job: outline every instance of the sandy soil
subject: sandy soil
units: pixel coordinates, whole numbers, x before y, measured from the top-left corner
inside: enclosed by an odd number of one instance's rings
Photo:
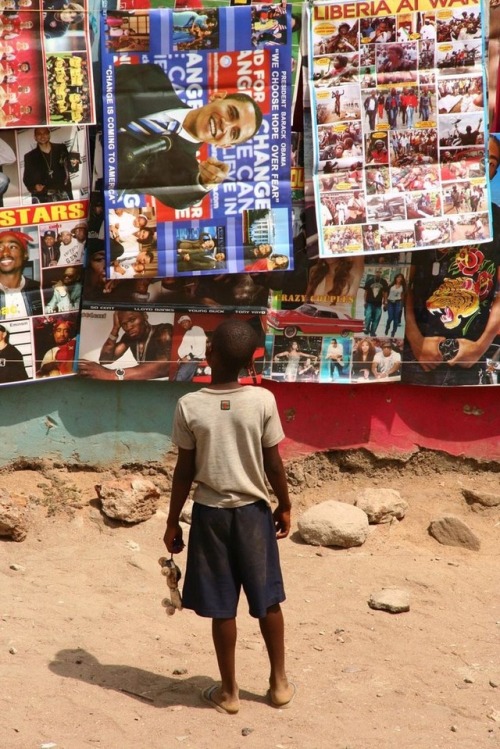
[[[297,684],[297,695],[290,710],[275,710],[266,703],[267,660],[257,627],[241,601],[237,658],[242,704],[238,716],[221,715],[200,701],[200,690],[216,681],[217,675],[208,622],[185,610],[168,618],[160,604],[167,590],[156,559],[163,554],[162,540],[168,496],[169,469],[160,475],[153,466],[144,471],[161,486],[165,499],[155,518],[130,527],[102,517],[93,485],[112,475],[43,466],[4,473],[0,480],[5,489],[24,491],[32,506],[32,527],[25,542],[0,541],[0,746],[4,749],[168,749],[179,746],[194,749],[273,749],[452,749],[481,749],[500,746],[500,579],[499,548],[500,508],[475,513],[463,500],[461,487],[498,491],[498,469],[424,454],[404,463],[378,461],[355,452],[345,456],[320,456],[288,466],[295,507],[294,533],[280,545],[288,599],[285,605],[289,676]],[[313,503],[330,498],[351,501],[361,487],[376,485],[397,488],[410,505],[406,518],[398,523],[373,527],[364,546],[346,550],[304,546],[295,530],[298,514]],[[465,520],[482,540],[479,553],[440,545],[426,532],[431,519],[449,511]],[[411,592],[411,612],[395,615],[370,609],[366,601],[374,590],[395,585]],[[185,554],[179,555],[179,565],[185,567]]]

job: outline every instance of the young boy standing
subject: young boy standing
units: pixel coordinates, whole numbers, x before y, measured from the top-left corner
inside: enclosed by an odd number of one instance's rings
[[[287,678],[285,669],[284,622],[280,604],[285,598],[276,539],[287,537],[290,529],[290,504],[285,473],[277,445],[284,437],[273,394],[263,389],[239,384],[238,373],[251,362],[257,343],[257,336],[249,324],[234,318],[216,327],[207,357],[212,373],[211,386],[186,395],[179,400],[174,418],[172,439],[179,449],[173,478],[171,500],[164,541],[170,553],[179,553],[184,546],[178,518],[194,480],[196,484],[182,605],[202,616],[212,618],[212,634],[222,683],[203,690],[202,698],[220,712],[233,714],[239,711],[239,692],[235,674],[236,614],[240,591],[242,586],[248,600],[250,615],[258,619],[270,661],[270,673],[268,697],[271,705],[278,708],[289,707],[295,693],[295,687]],[[264,476],[266,476],[278,500],[278,507],[272,512]]]

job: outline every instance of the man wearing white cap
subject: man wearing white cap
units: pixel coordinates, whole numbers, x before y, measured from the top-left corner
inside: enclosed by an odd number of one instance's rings
[[[179,325],[185,330],[184,336],[178,349],[178,369],[175,377],[176,381],[191,381],[195,374],[198,366],[198,362],[205,359],[206,351],[206,343],[207,339],[204,330],[199,326],[193,325],[191,318],[187,315],[182,315],[178,321]]]

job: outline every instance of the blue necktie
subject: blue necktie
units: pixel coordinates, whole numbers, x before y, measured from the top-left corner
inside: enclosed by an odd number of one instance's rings
[[[180,130],[181,125],[178,121],[172,120],[165,122],[160,122],[151,117],[142,117],[127,124],[126,129],[141,140],[145,140],[151,136],[171,135],[176,133]]]

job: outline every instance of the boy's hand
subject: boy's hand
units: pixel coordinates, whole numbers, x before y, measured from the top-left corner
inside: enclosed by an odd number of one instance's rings
[[[287,537],[289,533],[290,529],[290,517],[291,513],[290,510],[282,510],[277,507],[273,513],[273,517],[276,530],[276,538],[279,539]]]
[[[183,533],[179,524],[174,526],[167,526],[163,539],[167,549],[171,554],[179,553],[183,550],[185,545],[183,541]]]

